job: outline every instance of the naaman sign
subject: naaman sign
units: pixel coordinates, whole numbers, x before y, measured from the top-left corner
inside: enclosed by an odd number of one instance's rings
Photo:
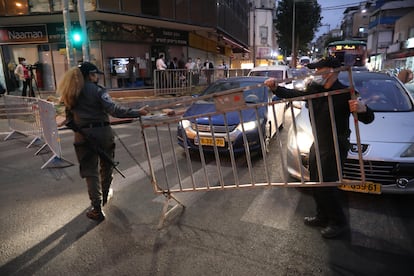
[[[0,44],[16,44],[37,43],[48,43],[48,38],[46,25],[29,25],[31,26],[26,26],[4,27],[0,27]]]

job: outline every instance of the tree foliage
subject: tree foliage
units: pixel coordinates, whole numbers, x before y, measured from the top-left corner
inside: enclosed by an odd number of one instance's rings
[[[279,46],[288,53],[292,53],[292,40],[293,18],[293,5],[295,1],[295,54],[299,50],[306,51],[308,42],[311,42],[316,32],[321,25],[321,7],[316,0],[279,0],[276,12],[275,28],[276,27]],[[298,55],[294,54],[295,58]]]

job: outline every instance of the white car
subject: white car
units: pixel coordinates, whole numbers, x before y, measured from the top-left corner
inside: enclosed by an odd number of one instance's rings
[[[284,80],[288,78],[292,78],[292,72],[289,66],[283,65],[275,65],[271,66],[262,66],[254,67],[248,74],[248,76],[260,76],[276,78],[278,80]]]
[[[413,98],[401,82],[396,78],[383,73],[365,72],[352,72],[356,90],[360,92],[361,99],[375,112],[375,120],[369,124],[359,124],[360,135],[362,148],[366,181],[372,184],[369,191],[367,184],[364,188],[347,186],[347,190],[370,193],[414,193],[414,102]],[[296,117],[297,129],[297,136],[301,157],[297,157],[297,150],[293,127],[288,131],[288,144],[287,163],[289,175],[300,180],[301,171],[299,166],[303,166],[305,180],[309,180],[308,167],[308,157],[309,149],[313,141],[312,131],[309,119],[308,109],[304,105]],[[347,179],[360,180],[361,176],[354,126],[354,121],[351,117],[350,122],[351,135],[350,139],[351,145],[346,162],[343,167],[343,177]],[[349,84],[348,72],[341,72],[340,79],[342,83]],[[376,101],[369,102],[367,92],[373,94]]]

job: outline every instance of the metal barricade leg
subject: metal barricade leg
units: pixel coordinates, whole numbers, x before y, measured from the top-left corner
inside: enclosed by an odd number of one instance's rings
[[[182,206],[183,210],[185,209],[185,205],[184,205],[170,192],[164,192],[163,194],[165,197],[166,198],[164,203],[161,216],[159,221],[158,228],[159,229],[161,229],[163,225],[165,220],[169,214],[180,206]],[[172,208],[168,210],[168,206],[171,199],[175,201],[177,204],[172,207]]]

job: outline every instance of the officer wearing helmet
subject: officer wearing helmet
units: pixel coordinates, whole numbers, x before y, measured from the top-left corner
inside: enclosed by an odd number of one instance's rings
[[[80,176],[86,180],[88,192],[92,207],[86,214],[91,220],[101,221],[105,219],[105,215],[102,210],[102,206],[106,204],[112,193],[111,185],[113,177],[113,161],[115,149],[114,134],[110,124],[109,115],[119,118],[135,118],[148,113],[148,111],[145,107],[138,109],[125,108],[113,102],[110,96],[105,88],[97,84],[100,76],[103,72],[98,69],[95,64],[88,62],[83,62],[78,66],[72,68],[65,73],[58,86],[57,92],[61,95],[61,99],[65,106],[67,120],[74,131],[74,147],[80,167]],[[108,158],[105,158],[95,150],[93,144],[96,144]],[[89,142],[92,136],[93,143]]]

